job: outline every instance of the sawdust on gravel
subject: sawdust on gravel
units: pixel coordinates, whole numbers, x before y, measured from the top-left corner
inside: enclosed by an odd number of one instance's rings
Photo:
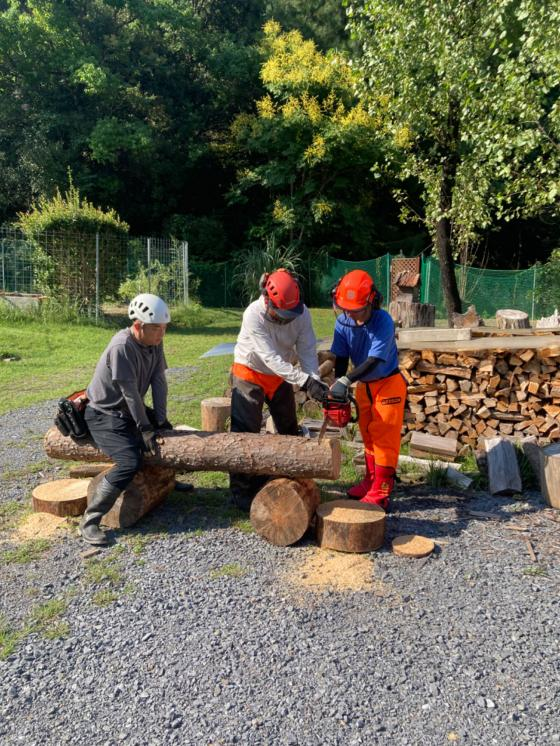
[[[291,585],[312,590],[361,591],[369,591],[373,589],[373,563],[368,555],[344,553],[321,549],[317,548],[311,551],[302,563],[292,568],[287,579]]]
[[[26,541],[32,539],[50,538],[68,526],[67,519],[63,517],[60,517],[45,513],[38,512],[31,514],[24,519],[14,532],[11,538],[15,541]]]

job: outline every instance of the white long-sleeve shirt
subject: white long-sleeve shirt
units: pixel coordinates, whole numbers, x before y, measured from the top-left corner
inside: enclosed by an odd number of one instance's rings
[[[234,362],[241,364],[261,373],[278,375],[289,383],[302,386],[310,374],[317,374],[318,362],[315,337],[308,308],[304,306],[303,313],[288,324],[282,325],[274,323],[266,317],[266,304],[262,296],[247,307],[243,315],[242,325],[234,351]],[[301,370],[295,367],[294,363],[299,360]]]

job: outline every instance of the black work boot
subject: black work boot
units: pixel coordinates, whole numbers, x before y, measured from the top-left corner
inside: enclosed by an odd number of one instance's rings
[[[119,488],[112,485],[103,477],[99,483],[89,503],[80,523],[79,531],[83,539],[87,542],[94,545],[103,546],[108,544],[107,538],[105,532],[100,529],[100,522],[102,517],[111,509],[121,492]]]

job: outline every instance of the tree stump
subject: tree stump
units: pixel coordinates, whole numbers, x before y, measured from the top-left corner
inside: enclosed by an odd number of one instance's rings
[[[136,475],[130,485],[120,494],[111,510],[102,518],[103,525],[113,528],[125,528],[133,525],[141,518],[164,501],[167,495],[172,492],[175,485],[175,470],[168,467],[145,465]],[[90,499],[99,482],[103,478],[105,471],[92,479],[87,493]]]
[[[346,552],[354,552],[358,553],[372,551],[381,547],[384,541],[385,521],[385,512],[381,507],[352,500],[341,499],[321,504],[317,510],[317,539],[320,547]]]
[[[257,534],[276,546],[288,546],[298,541],[308,529],[320,501],[320,491],[315,482],[310,479],[296,480],[285,478],[271,480],[257,493],[251,505],[250,516],[251,523]]]
[[[426,304],[410,302],[392,301],[389,306],[389,312],[398,327],[402,328],[423,327],[435,327],[435,306],[431,304]]]
[[[488,481],[488,491],[492,494],[509,494],[522,492],[522,482],[514,445],[504,438],[499,436],[485,439],[484,444],[487,459]]]
[[[484,325],[484,322],[477,312],[474,305],[470,305],[465,313],[461,314],[462,313],[453,312],[452,314],[453,328],[476,328]]]
[[[521,311],[510,309],[503,309],[496,311],[496,326],[500,329],[505,329],[530,328],[529,318],[527,313]]]
[[[213,397],[201,400],[201,430],[211,432],[226,432],[226,424],[228,419],[231,415],[231,399],[226,397]]]
[[[84,513],[87,503],[87,496],[90,479],[78,479],[71,478],[56,480],[41,484],[34,488],[32,492],[33,511],[47,513],[60,517],[78,516]]]
[[[339,440],[326,438],[321,441],[286,435],[264,435],[248,433],[216,433],[167,430],[158,433],[155,455],[145,454],[145,464],[170,467],[179,472],[206,471],[220,471],[271,476],[287,476],[293,478],[314,478],[337,479],[340,473],[341,459],[341,446]],[[85,440],[78,442],[62,434],[53,426],[46,434],[44,444],[45,452],[52,458],[98,462],[105,462],[108,458],[96,448],[92,441]]]
[[[539,455],[540,461],[539,477],[541,486],[542,493],[548,505],[553,508],[560,509],[560,443],[554,443],[540,449]]]

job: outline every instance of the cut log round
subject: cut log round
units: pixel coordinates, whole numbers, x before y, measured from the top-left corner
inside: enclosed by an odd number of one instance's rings
[[[227,428],[227,421],[231,414],[231,399],[226,397],[213,397],[201,400],[201,430],[211,432],[225,432]]]
[[[496,311],[496,326],[500,329],[530,328],[530,322],[529,324],[528,314],[522,311],[511,309],[502,309]]]
[[[340,473],[341,457],[340,440],[327,438],[320,441],[285,435],[264,435],[248,433],[226,433],[188,432],[168,430],[162,431],[156,447],[157,454],[145,456],[146,463],[159,466],[168,466],[180,472],[201,471],[217,471],[298,478],[312,478],[337,479]],[[62,434],[53,426],[46,434],[44,444],[47,455],[53,458],[98,462],[107,460],[106,456],[99,451],[91,441],[77,442]]]
[[[380,506],[349,500],[342,499],[324,503],[317,508],[317,539],[320,547],[347,552],[367,552],[377,549],[382,546],[384,540],[385,522],[385,512]]]
[[[78,479],[70,478],[57,480],[41,484],[34,488],[32,492],[32,503],[34,512],[42,512],[61,517],[72,516],[78,516],[84,513],[87,503],[87,493],[91,479]]]
[[[69,469],[69,477],[74,478],[91,478],[96,476],[112,466],[112,464],[107,462],[108,463],[92,464],[81,464],[73,466]]]
[[[434,551],[435,545],[434,541],[428,538],[417,535],[401,535],[394,538],[392,542],[393,551],[396,555],[405,557],[416,558],[426,557]]]
[[[560,509],[560,443],[554,443],[540,449],[539,454],[539,476],[542,493],[548,505],[553,508]]]
[[[320,502],[320,491],[315,482],[310,479],[296,480],[285,478],[271,480],[256,494],[251,506],[250,517],[251,523],[256,532],[272,544],[278,546],[288,546],[298,541],[306,532]]]
[[[402,328],[425,327],[431,327],[435,326],[435,305],[419,303],[398,301],[392,301],[389,306],[389,312],[398,327]]]
[[[172,491],[175,485],[175,469],[158,466],[146,465],[138,472],[129,486],[120,494],[111,510],[102,518],[103,525],[113,528],[125,528],[132,525],[154,508],[164,501],[165,497]],[[104,471],[91,480],[87,493],[89,501],[100,480],[104,477]]]

